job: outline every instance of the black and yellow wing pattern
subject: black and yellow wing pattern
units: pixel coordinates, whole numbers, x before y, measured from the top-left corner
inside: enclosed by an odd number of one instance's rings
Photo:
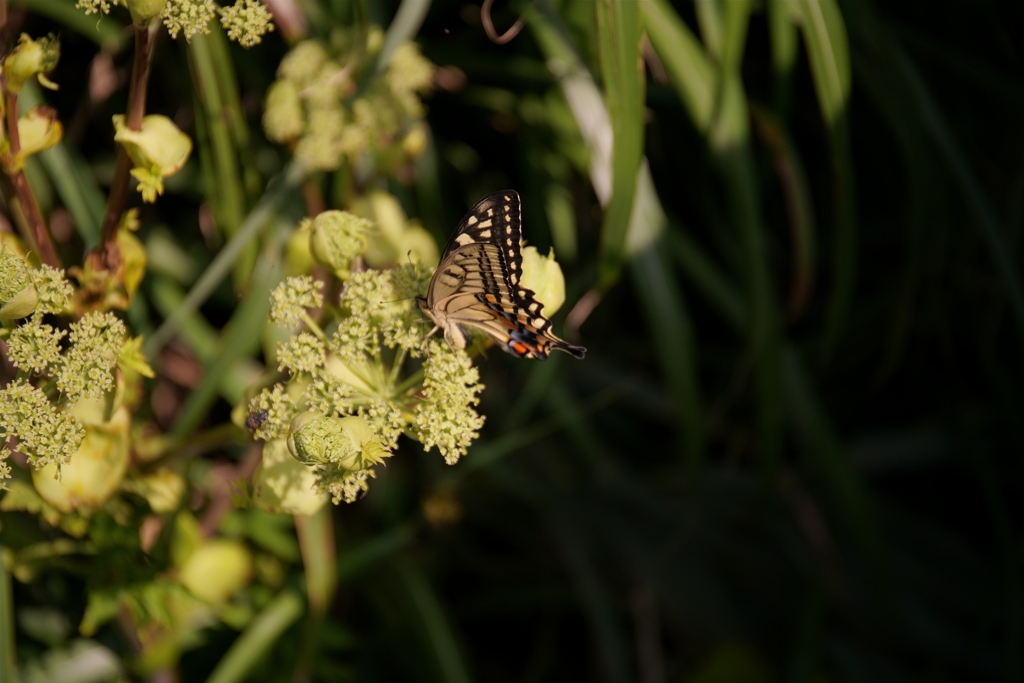
[[[551,323],[542,313],[543,304],[537,300],[533,291],[522,286],[521,207],[519,195],[513,190],[504,190],[487,196],[475,204],[462,220],[447,245],[429,285],[427,295],[417,298],[417,303],[444,333],[446,341],[455,349],[464,349],[469,343],[469,328],[476,329],[492,337],[503,350],[515,356],[545,360],[552,349],[566,352],[577,358],[584,358],[586,349],[563,341],[550,331]]]

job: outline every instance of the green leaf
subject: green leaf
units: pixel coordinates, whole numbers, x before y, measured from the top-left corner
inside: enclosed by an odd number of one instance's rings
[[[79,627],[79,632],[84,636],[89,637],[96,633],[100,626],[116,617],[121,607],[124,591],[120,586],[102,590],[93,590],[89,592],[85,612]]]

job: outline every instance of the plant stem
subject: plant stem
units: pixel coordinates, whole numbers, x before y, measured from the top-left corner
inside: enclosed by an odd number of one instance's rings
[[[127,196],[132,162],[122,146],[118,154],[118,158],[101,232],[101,243],[98,249],[103,258],[103,267],[109,270],[114,270],[120,265],[121,255],[116,243],[117,233]],[[146,95],[155,34],[155,25],[147,28],[135,27],[135,52],[128,100],[127,123],[130,130],[139,131],[145,111]]]
[[[40,209],[23,170],[9,171],[10,180],[13,185],[25,220],[28,236],[34,243],[40,259],[43,263],[56,268],[62,267],[57,255]],[[7,128],[9,143],[8,159],[14,159],[20,151],[20,137],[18,127],[18,95],[7,90],[5,77],[0,76],[0,83],[6,100],[7,116]]]

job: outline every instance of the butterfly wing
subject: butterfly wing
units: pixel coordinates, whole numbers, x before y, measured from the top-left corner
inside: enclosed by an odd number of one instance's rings
[[[545,359],[552,348],[561,350],[581,359],[585,353],[585,348],[568,344],[550,332],[551,322],[542,314],[543,304],[536,300],[533,290],[520,286],[522,268],[521,239],[521,212],[519,194],[512,189],[486,196],[474,205],[460,223],[445,249],[438,268],[432,278],[423,307],[445,332],[446,338],[457,348],[464,348],[468,342],[467,327],[477,329],[495,339],[505,351],[518,357]]]

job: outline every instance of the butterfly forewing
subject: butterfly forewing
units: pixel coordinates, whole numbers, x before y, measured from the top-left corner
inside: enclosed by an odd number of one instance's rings
[[[520,198],[516,191],[508,190],[489,195],[474,205],[460,223],[446,247],[421,306],[445,332],[446,339],[459,349],[469,341],[463,330],[467,327],[475,328],[495,339],[508,354],[545,360],[551,348],[557,348],[582,359],[585,349],[566,343],[549,332],[551,322],[542,314],[543,304],[536,300],[534,293],[520,284],[522,271]]]

